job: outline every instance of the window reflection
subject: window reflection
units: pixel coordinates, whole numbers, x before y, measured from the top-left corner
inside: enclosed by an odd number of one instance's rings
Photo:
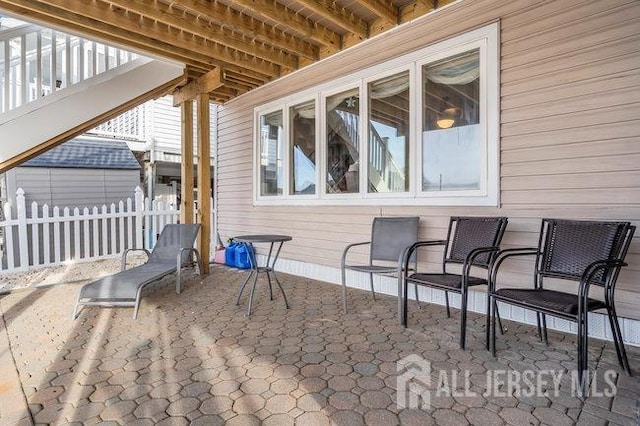
[[[290,108],[291,148],[291,194],[314,194],[316,186],[316,155],[315,100]]]
[[[423,130],[422,187],[423,191],[445,191],[476,190],[480,188],[482,161],[482,136],[480,130],[480,107],[479,103],[480,87],[479,50],[477,49],[422,66],[423,80]]]
[[[284,183],[283,174],[283,166],[282,162],[284,150],[283,116],[282,111],[278,111],[260,116],[260,180],[261,178],[260,193],[263,196],[282,195]]]
[[[409,140],[409,111],[410,107],[409,88],[409,71],[369,83],[368,90],[369,101],[368,170],[368,192],[372,193],[383,192],[405,192],[409,190],[408,170]]]
[[[327,146],[327,172],[326,193],[359,193],[359,150],[358,146],[359,134],[359,96],[358,89],[353,89],[326,98]]]

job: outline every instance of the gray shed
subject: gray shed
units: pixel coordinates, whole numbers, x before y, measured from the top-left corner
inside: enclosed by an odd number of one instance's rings
[[[6,188],[8,201],[15,207],[15,196],[18,188],[22,188],[25,192],[27,207],[35,200],[40,206],[45,203],[51,206],[78,208],[108,205],[129,198],[133,198],[135,187],[140,185],[140,165],[125,141],[80,136],[32,159],[6,173]]]

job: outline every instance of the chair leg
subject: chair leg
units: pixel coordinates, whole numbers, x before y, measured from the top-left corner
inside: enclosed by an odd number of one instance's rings
[[[466,291],[461,294],[461,319],[460,324],[461,322],[460,344],[460,348],[464,350],[465,349],[466,335],[467,311],[468,294]]]
[[[578,369],[579,391],[581,397],[586,399],[588,388],[589,375],[588,364],[588,327],[586,314],[579,318],[578,317],[579,322],[578,329]]]
[[[415,295],[415,299],[418,304],[420,303],[419,299],[418,290],[418,285],[414,283],[414,289]]]
[[[448,293],[449,292],[445,291],[445,299],[447,314],[447,318],[449,318],[451,317],[450,312],[450,307]]]
[[[347,299],[346,290],[346,272],[344,267],[342,267],[341,270],[342,291],[343,310],[344,314],[347,314],[347,306],[346,297]]]
[[[542,320],[542,338],[544,343],[548,346],[548,340],[547,329],[546,316],[545,314],[541,314]]]
[[[618,320],[616,311],[614,306],[608,306],[608,315],[610,322],[611,327],[619,363],[623,368],[630,377],[632,374],[629,364]]]
[[[540,340],[542,340],[542,330],[540,313],[538,312],[536,312],[537,325],[537,329]]]
[[[487,305],[486,312],[485,343],[485,347],[488,351],[490,347],[490,338],[491,316],[491,298],[489,293],[487,290]]]
[[[500,330],[500,334],[503,335],[504,335],[505,330],[506,330],[503,326],[499,312],[498,308],[497,310],[496,308],[496,315],[498,323]]]
[[[408,290],[408,283],[406,279],[405,278],[403,285],[403,292],[404,296],[403,300],[402,319],[402,323],[406,329],[408,322]]]
[[[493,357],[497,356],[496,355],[496,313],[498,309],[497,304],[494,298],[490,295],[491,317],[491,322],[490,331],[491,335],[490,344],[490,351]]]
[[[369,273],[369,276],[370,286],[374,301],[376,300],[375,290],[374,289],[373,274],[371,273]]]
[[[79,291],[78,294],[76,301],[76,302],[73,313],[72,314],[72,318],[73,320],[77,319],[78,314],[78,310],[80,303],[81,295],[81,291]]]

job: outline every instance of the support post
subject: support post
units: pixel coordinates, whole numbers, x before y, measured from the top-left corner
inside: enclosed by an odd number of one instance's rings
[[[193,100],[186,100],[181,105],[181,125],[182,129],[181,150],[181,192],[180,221],[184,224],[189,224],[193,223],[193,206],[194,202],[193,193],[193,162]]]
[[[197,96],[198,122],[198,171],[197,175],[198,193],[198,208],[197,213],[198,221],[201,225],[199,243],[199,249],[203,265],[203,270],[204,274],[209,274],[211,229],[210,224],[211,196],[211,172],[210,168],[211,164],[210,151],[210,116],[209,93],[202,93]]]

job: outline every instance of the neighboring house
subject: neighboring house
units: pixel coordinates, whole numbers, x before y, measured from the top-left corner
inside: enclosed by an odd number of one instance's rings
[[[41,205],[79,208],[108,205],[133,197],[135,188],[140,185],[140,165],[125,142],[95,138],[84,135],[73,139],[24,163],[20,166],[9,170],[5,175],[7,201],[15,207],[16,192],[20,187],[24,190],[28,210],[33,201]]]
[[[173,107],[173,96],[165,96],[148,102],[125,113],[89,131],[87,135],[102,137],[115,137],[126,141],[132,151],[136,153],[136,157],[142,159],[143,171],[143,187],[145,194],[153,199],[177,206],[180,202],[181,164],[181,113],[179,107]],[[216,106],[212,104],[211,109],[210,130],[211,140],[215,141],[217,129],[217,121]],[[213,159],[215,153],[215,143],[212,143],[211,155]],[[194,122],[194,135],[197,127],[197,122]]]

